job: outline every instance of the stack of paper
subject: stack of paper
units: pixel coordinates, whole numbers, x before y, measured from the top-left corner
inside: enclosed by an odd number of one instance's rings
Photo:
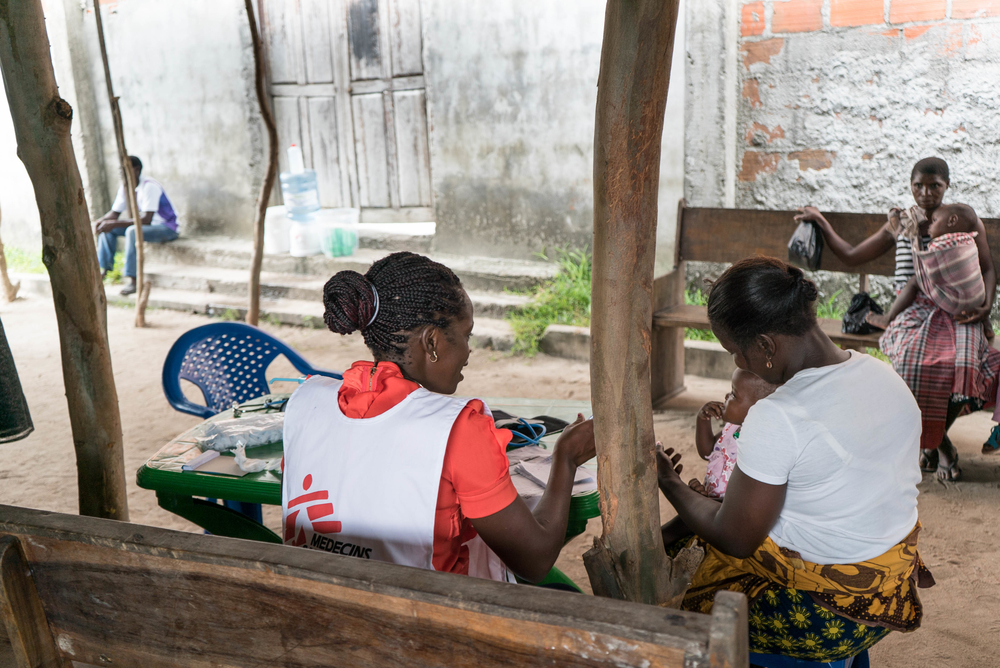
[[[523,458],[512,466],[510,470],[515,487],[521,496],[539,496],[543,493],[548,481],[553,459],[547,450],[544,455]],[[577,495],[584,494],[597,489],[596,480],[590,470],[579,466],[575,476],[572,494]]]

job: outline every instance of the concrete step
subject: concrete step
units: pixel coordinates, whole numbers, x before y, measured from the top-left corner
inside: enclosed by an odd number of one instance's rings
[[[451,268],[459,277],[467,290],[501,292],[506,289],[525,290],[553,277],[557,271],[556,264],[548,262],[424,253],[433,259]],[[181,265],[246,270],[250,264],[253,243],[249,240],[220,237],[182,237],[168,244],[146,244],[146,261],[151,265]],[[298,258],[285,254],[263,256],[262,272],[304,276],[325,280],[340,270],[353,270],[364,274],[373,263],[398,249],[380,248],[361,248],[349,257],[329,258],[322,255]]]
[[[146,267],[146,275],[152,282],[155,289],[179,290],[206,293],[217,296],[224,295],[245,299],[248,292],[248,271],[244,269],[232,269],[205,266],[149,263]],[[322,304],[323,290],[327,277],[269,272],[261,272],[261,297],[274,300],[281,299],[301,300]],[[470,290],[469,294],[477,315],[489,317],[501,317],[511,310],[527,303],[529,299],[526,295]]]
[[[200,314],[231,320],[245,320],[247,307],[245,298],[231,295],[154,287],[151,291],[147,307],[151,309],[165,309]],[[273,324],[282,324],[323,329],[325,325],[323,318],[323,309],[322,301],[261,297],[261,320]],[[509,350],[514,339],[509,323],[501,319],[486,317],[476,317],[472,340],[473,347],[500,350]],[[127,307],[135,307],[135,295],[120,296],[118,286],[106,286],[108,305]]]

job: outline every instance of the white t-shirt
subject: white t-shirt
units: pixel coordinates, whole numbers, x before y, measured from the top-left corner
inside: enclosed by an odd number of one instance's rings
[[[140,181],[136,188],[137,205],[141,213],[153,212],[152,225],[163,225],[177,231],[178,227],[176,214],[161,185],[157,181],[140,175]],[[124,191],[124,186],[120,186],[118,190],[111,210],[122,214],[127,210],[128,206]]]
[[[743,424],[737,448],[737,467],[747,476],[770,485],[788,484],[783,508],[769,535],[779,546],[798,551],[805,560],[819,564],[854,563],[879,556],[908,535],[917,521],[917,484],[921,481],[918,459],[921,425],[920,411],[908,387],[890,366],[870,356],[852,351],[850,359],[840,364],[803,370],[751,408]]]

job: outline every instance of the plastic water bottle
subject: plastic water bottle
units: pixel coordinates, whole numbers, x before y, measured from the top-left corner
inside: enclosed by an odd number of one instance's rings
[[[280,173],[280,180],[286,213],[290,219],[306,222],[307,216],[320,209],[320,205],[316,173],[314,170],[305,170],[301,149],[293,144],[288,150],[290,171]]]
[[[316,174],[314,170],[305,170],[301,148],[293,144],[288,150],[290,171],[280,173],[280,179],[286,214],[291,223],[289,227],[289,251],[292,256],[303,257],[319,254],[321,250],[318,232],[314,223],[315,213],[320,210],[320,206]]]

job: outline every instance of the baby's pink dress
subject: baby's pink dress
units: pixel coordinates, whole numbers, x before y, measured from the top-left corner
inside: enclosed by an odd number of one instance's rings
[[[723,497],[736,461],[737,442],[740,426],[725,422],[720,436],[713,448],[708,461],[704,485],[710,496],[717,498]]]

